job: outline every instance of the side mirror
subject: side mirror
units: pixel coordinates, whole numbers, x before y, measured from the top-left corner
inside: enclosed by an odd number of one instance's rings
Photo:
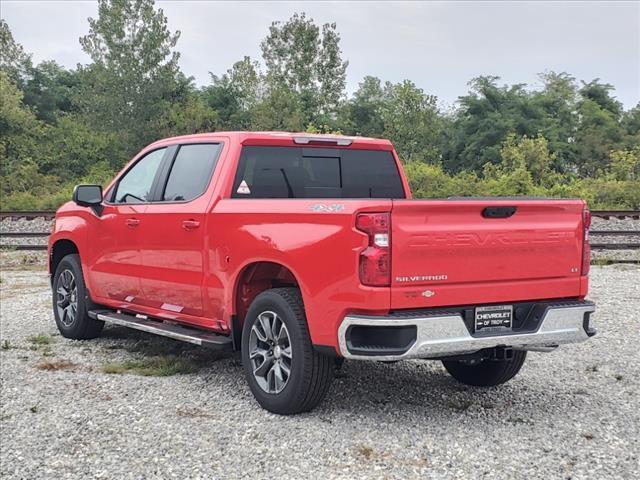
[[[99,185],[76,185],[73,191],[72,198],[73,202],[80,206],[90,207],[93,208],[96,214],[100,215],[102,208],[101,204],[103,199],[102,187]]]

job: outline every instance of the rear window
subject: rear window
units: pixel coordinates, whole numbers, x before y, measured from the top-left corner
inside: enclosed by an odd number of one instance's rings
[[[332,148],[276,147],[247,146],[243,148],[232,192],[232,198],[406,198],[397,167],[391,152],[372,150],[356,150]]]

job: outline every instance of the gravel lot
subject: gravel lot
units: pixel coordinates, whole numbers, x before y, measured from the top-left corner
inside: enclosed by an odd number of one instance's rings
[[[636,478],[640,463],[640,365],[638,315],[640,308],[640,268],[635,265],[592,266],[592,295],[599,307],[595,321],[601,333],[588,343],[565,347],[550,354],[531,353],[520,375],[504,386],[481,391],[456,384],[437,362],[401,362],[393,364],[346,362],[323,404],[311,414],[282,418],[259,409],[244,382],[240,366],[231,358],[219,358],[211,352],[122,328],[108,328],[98,341],[70,341],[58,336],[52,317],[47,277],[40,265],[22,265],[21,252],[3,252],[1,277],[0,374],[2,380],[0,418],[0,478],[259,478],[278,475],[284,478],[568,478]],[[104,373],[105,366],[175,355],[200,368],[196,372],[162,377]]]

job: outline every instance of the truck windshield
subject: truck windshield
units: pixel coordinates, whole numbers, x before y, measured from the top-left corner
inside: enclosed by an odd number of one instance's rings
[[[232,193],[232,198],[406,198],[399,172],[391,152],[375,150],[359,150],[331,148],[280,147],[247,146],[243,147]]]

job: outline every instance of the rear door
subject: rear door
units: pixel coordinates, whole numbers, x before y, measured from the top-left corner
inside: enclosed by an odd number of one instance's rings
[[[570,297],[579,295],[582,246],[582,213],[584,202],[577,200],[495,200],[394,200],[392,210],[392,308],[411,308],[433,305],[440,306]]]
[[[205,244],[207,209],[211,198],[205,194],[210,183],[221,149],[221,143],[183,144],[172,148],[171,157],[165,166],[165,173],[154,195],[154,202],[148,205],[141,219],[140,229],[141,252],[143,268],[141,279],[142,298],[145,305],[161,310],[165,318],[178,318],[207,326],[214,321],[202,323],[191,317],[201,317],[205,315],[203,292],[207,254]]]

